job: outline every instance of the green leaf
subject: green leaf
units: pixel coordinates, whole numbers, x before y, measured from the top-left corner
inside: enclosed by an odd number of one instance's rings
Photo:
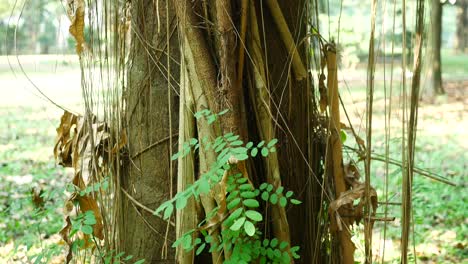
[[[239,204],[241,200],[241,198],[237,198],[228,203],[227,208],[228,210],[232,210],[234,208],[238,205],[239,205]]]
[[[183,237],[182,247],[187,250],[191,248],[192,246],[192,236],[189,234]]]
[[[174,209],[174,207],[171,203],[166,209],[164,212],[164,216],[162,217],[166,220],[169,219],[169,218],[171,215]]]
[[[95,220],[94,216],[91,218],[86,218],[83,222],[83,224],[88,225],[93,225],[97,223],[96,218]]]
[[[269,193],[266,191],[264,191],[261,196],[261,199],[265,201],[268,201],[269,197]]]
[[[291,199],[290,202],[295,205],[298,205],[302,203],[301,201],[295,199]]]
[[[210,191],[210,185],[208,180],[203,178],[199,180],[199,192],[202,193],[206,194],[207,193]]]
[[[263,215],[258,212],[253,210],[249,210],[245,212],[245,215],[249,218],[254,221],[259,222],[263,220]]]
[[[172,154],[171,160],[177,160],[180,155],[180,152],[175,153],[173,156]]]
[[[247,199],[243,201],[243,204],[248,207],[254,208],[259,207],[259,204],[257,200],[253,199]]]
[[[84,234],[91,235],[93,232],[93,228],[89,225],[83,225],[81,228],[81,230]]]
[[[264,147],[261,149],[261,153],[263,157],[267,157],[269,153],[268,149]]]
[[[244,209],[241,207],[237,209],[232,213],[231,214],[227,219],[226,221],[230,221],[229,220],[233,221],[233,220],[238,218],[242,213]],[[208,242],[211,242],[207,240],[205,240]]]
[[[245,221],[246,223],[246,217],[242,217],[240,218],[236,220],[235,220],[234,224],[229,228],[234,231],[238,231],[244,224]]]
[[[250,148],[253,146],[253,142],[249,142],[244,146],[249,149]]]
[[[224,146],[225,147],[227,143],[225,142],[222,143],[216,147],[215,152],[220,152],[223,148],[224,150]]]
[[[268,184],[267,189],[268,192],[271,192],[273,189],[273,185],[272,184]]]
[[[277,246],[278,244],[278,239],[277,238],[273,238],[270,243],[270,246],[273,248]]]
[[[262,140],[262,141],[258,143],[257,147],[259,148],[263,146],[265,143],[266,142]]]
[[[204,243],[200,245],[196,251],[196,255],[197,255],[201,254],[204,249],[206,246],[206,244]]]
[[[284,189],[284,188],[285,187],[281,186],[277,188],[276,192],[278,195],[282,193]]]
[[[272,152],[276,152],[276,148],[274,147],[273,147],[269,149],[269,152],[274,153]]]
[[[137,261],[133,264],[143,264],[145,261],[145,259],[142,259]]]
[[[252,148],[251,152],[251,156],[254,157],[258,154],[258,148],[254,147],[255,148]]]
[[[256,230],[254,225],[253,223],[249,221],[245,221],[244,225],[244,229],[247,235],[252,236],[254,235]]]
[[[285,194],[286,198],[289,198],[293,195],[293,191],[289,191]]]
[[[246,177],[242,177],[242,178],[236,180],[237,183],[240,184],[246,183],[248,180]]]
[[[270,241],[268,239],[264,239],[262,244],[263,244],[264,247],[267,247],[268,246]]]
[[[263,189],[267,188],[268,184],[266,183],[262,183],[259,188],[260,190],[264,190]]]
[[[239,188],[241,191],[252,190],[253,190],[253,186],[249,183],[247,183],[240,185]]]
[[[275,145],[278,141],[279,140],[275,138],[273,139],[268,143],[267,147],[270,148]]]
[[[340,138],[342,143],[343,143],[345,142],[347,138],[347,134],[344,130],[340,130]]]
[[[129,255],[122,260],[127,261],[133,258],[133,255]]]
[[[243,141],[239,140],[233,142],[232,143],[231,141],[230,146],[239,146],[243,145]]]
[[[284,241],[282,241],[279,246],[279,247],[282,251],[284,249],[288,246],[288,242]]]
[[[287,204],[287,199],[285,197],[281,197],[279,200],[279,203],[281,207],[285,207]]]
[[[216,122],[216,116],[215,115],[211,115],[207,117],[207,121],[209,125],[213,123],[215,120]]]
[[[243,192],[239,195],[243,198],[249,199],[254,198],[255,198],[257,194],[255,192],[249,191],[245,191]]]
[[[183,196],[182,196],[176,200],[176,208],[179,210],[184,209],[187,204],[187,197]]]
[[[247,160],[249,156],[246,154],[238,154],[235,156],[239,161],[246,160]]]
[[[270,201],[273,205],[277,205],[276,204],[278,201],[278,197],[276,193],[273,193],[270,197]]]

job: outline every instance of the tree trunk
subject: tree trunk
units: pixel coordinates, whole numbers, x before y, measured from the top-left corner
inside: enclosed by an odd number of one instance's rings
[[[130,52],[131,63],[128,67],[128,86],[125,92],[124,98],[126,105],[126,122],[129,145],[129,159],[121,180],[123,189],[134,199],[148,208],[156,208],[163,202],[169,199],[176,187],[174,166],[170,165],[171,152],[176,152],[177,138],[172,136],[177,133],[178,115],[178,106],[174,80],[179,80],[179,66],[173,61],[179,61],[180,54],[173,10],[170,2],[162,1],[140,0],[132,2],[132,44]],[[175,252],[171,245],[175,239],[175,230],[174,226],[149,212],[144,210],[123,192],[122,197],[121,225],[119,229],[121,248],[127,255],[134,255],[133,259],[145,259],[147,263],[175,263]],[[170,82],[166,79],[170,75]],[[170,9],[166,9],[168,3]]]
[[[433,0],[432,3],[431,22],[430,20],[431,30],[429,33],[431,42],[429,44],[429,60],[427,60],[428,66],[427,79],[425,87],[425,94],[427,98],[431,98],[437,95],[445,94],[442,83],[441,64],[441,49],[442,27],[442,5],[439,0]]]
[[[456,2],[457,12],[456,21],[457,29],[456,27],[455,46],[455,50],[460,53],[467,53],[468,51],[468,0],[460,0]]]
[[[133,33],[126,103],[130,161],[126,165],[128,173],[122,179],[124,189],[137,201],[150,208],[156,208],[169,198],[169,194],[176,186],[171,173],[170,158],[177,148],[170,149],[170,139],[151,147],[176,132],[177,123],[188,119],[178,119],[174,93],[166,79],[168,65],[174,80],[179,80],[179,71],[185,76],[178,83],[184,86],[183,94],[193,99],[193,112],[209,108],[214,114],[227,108],[231,110],[220,118],[220,127],[208,126],[202,117],[196,121],[196,133],[188,133],[200,140],[204,137],[215,138],[230,132],[238,133],[244,141],[268,141],[275,137],[279,139],[278,152],[269,156],[263,163],[258,157],[248,164],[248,177],[256,188],[264,181],[293,191],[302,204],[285,209],[279,206],[269,206],[264,215],[265,222],[264,235],[269,238],[277,237],[281,241],[300,246],[301,263],[323,263],[327,249],[323,240],[327,238],[327,222],[323,205],[324,192],[329,192],[321,188],[326,138],[314,98],[314,91],[310,74],[307,70],[309,49],[307,40],[307,1],[272,0],[264,1],[248,1],[253,14],[241,10],[241,1],[199,1],[179,0],[169,1],[169,6],[174,5],[174,13],[165,9],[166,1],[139,0],[132,2]],[[121,235],[122,251],[134,255],[134,259],[145,258],[148,263],[172,263],[176,260],[171,245],[176,237],[175,230],[170,224],[143,210],[123,194]],[[178,170],[191,171],[198,180],[216,160],[215,154],[200,148],[193,160],[196,164],[191,168],[190,162],[179,164]],[[199,207],[206,214],[216,207],[222,207],[222,193],[214,187],[210,193],[200,197]],[[177,220],[178,238],[194,224],[187,213],[193,210],[193,203],[190,209],[184,207]],[[186,254],[179,248],[177,259],[181,264],[199,260],[192,251]],[[179,31],[172,35],[166,48],[166,22],[170,22],[169,31],[173,32],[173,13],[177,14]],[[230,257],[229,251],[212,253],[212,263],[219,263]],[[183,63],[167,65],[167,50],[176,62],[182,56]],[[248,15],[246,27],[241,28],[241,14]],[[179,190],[191,181],[184,177],[184,182],[179,182]],[[241,49],[245,49],[245,66],[237,64],[244,61]],[[188,137],[186,133],[180,127],[179,136]],[[214,230],[214,234],[221,234],[221,227]],[[187,103],[187,99],[181,98],[181,104]],[[259,22],[252,23],[255,15]],[[153,6],[159,2],[159,9]],[[179,172],[179,180],[184,176]],[[258,50],[253,52],[254,44]],[[165,233],[168,239],[165,245]],[[255,33],[253,27],[260,31]]]

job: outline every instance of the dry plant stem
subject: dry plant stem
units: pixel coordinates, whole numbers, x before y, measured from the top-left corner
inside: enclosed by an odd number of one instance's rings
[[[371,179],[370,175],[371,169],[371,160],[372,138],[372,117],[374,89],[374,78],[375,64],[374,57],[375,59],[374,48],[375,22],[376,14],[376,0],[372,0],[371,31],[369,43],[369,58],[367,72],[368,77],[367,84],[366,114],[366,137],[367,144],[366,148],[365,171],[365,193],[366,201],[364,213],[366,216],[364,219],[364,229],[365,251],[365,263],[368,264],[372,263],[372,232],[373,222],[371,219],[371,210],[372,210],[370,193],[371,187],[370,183]]]
[[[245,39],[246,32],[247,26],[248,8],[248,0],[241,0],[241,12],[240,35],[239,51],[238,62],[236,86],[242,88],[243,72],[244,67],[245,51],[246,46]]]
[[[406,106],[407,102],[406,87],[406,10],[406,0],[402,0],[402,47],[402,119],[402,143],[401,145],[402,167],[402,218],[401,250],[401,264],[407,264],[408,262],[407,257],[408,247],[410,220],[410,215],[409,217],[410,210],[407,208],[411,206],[411,183],[409,177],[407,168],[408,166],[407,162],[406,139],[405,130],[406,132]]]
[[[260,138],[267,142],[275,138],[274,127],[271,119],[269,94],[266,85],[265,65],[262,56],[260,37],[254,4],[255,3],[251,2],[250,9],[250,24],[251,24],[249,37],[247,45],[252,59],[252,69],[254,81],[254,89],[250,89],[252,104],[254,106]],[[272,223],[274,236],[281,241],[290,242],[289,227],[286,213],[284,208],[277,204],[272,206]],[[265,164],[267,172],[266,178],[268,183],[273,184],[277,189],[281,184],[278,159],[276,152],[271,152],[265,160]]]
[[[297,80],[302,80],[307,76],[307,72],[298,52],[293,38],[286,21],[277,0],[266,0],[267,4],[272,15],[281,37],[285,45],[289,52],[290,56],[292,56],[292,66],[295,76]]]
[[[330,145],[332,152],[333,171],[336,195],[337,199],[344,192],[346,191],[346,185],[344,177],[344,172],[342,160],[342,146],[340,138],[340,119],[339,100],[337,70],[336,51],[333,46],[328,46],[326,52],[327,66],[328,76],[327,80],[328,96],[330,112]],[[336,231],[339,235],[340,242],[342,250],[342,263],[347,264],[354,264],[354,254],[355,246],[351,239],[351,235],[348,229],[350,225],[348,218],[343,218],[337,217],[338,221],[338,226],[341,226],[341,221],[346,227]],[[332,221],[336,218],[332,215]]]
[[[407,145],[408,150],[406,160],[407,163],[405,167],[406,171],[405,174],[406,178],[403,193],[403,211],[402,218],[403,216],[402,237],[402,263],[407,263],[407,254],[409,239],[410,227],[412,223],[412,189],[414,166],[414,156],[416,137],[418,108],[420,88],[421,66],[421,58],[423,41],[424,13],[424,0],[418,0],[416,11],[417,15],[416,22],[416,40],[414,64],[414,74],[411,85],[410,104],[410,116],[408,124]]]
[[[190,139],[195,137],[195,122],[193,114],[193,100],[191,96],[190,81],[185,66],[184,60],[182,60],[181,67],[181,76],[179,120],[179,152],[182,151],[184,142],[188,142]],[[177,211],[176,220],[176,232],[177,238],[181,238],[186,232],[196,228],[198,223],[195,198],[190,197],[185,208],[181,210]],[[177,191],[180,192],[184,191],[188,186],[194,183],[195,179],[194,157],[192,152],[189,152],[185,157],[180,156],[178,160]],[[179,264],[191,264],[194,260],[194,250],[187,251],[183,249],[182,245],[179,245],[176,250],[176,258]],[[192,232],[192,242],[196,237],[198,232]]]

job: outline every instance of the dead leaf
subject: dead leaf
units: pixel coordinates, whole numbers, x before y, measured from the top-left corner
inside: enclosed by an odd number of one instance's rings
[[[88,195],[84,195],[86,196],[80,196],[79,195],[78,200],[80,207],[80,211],[84,213],[84,212],[89,211],[93,211],[96,221],[96,224],[93,225],[93,232],[94,236],[102,240],[104,238],[103,231],[102,215],[101,214],[97,203],[95,199]]]
[[[45,204],[45,202],[42,196],[44,192],[42,189],[37,189],[33,187],[31,190],[32,199],[33,205],[37,208],[43,209]]]
[[[85,8],[85,4],[83,0],[68,0],[67,13],[71,22],[69,29],[70,34],[75,38],[76,42],[76,51],[78,55],[82,55],[81,54],[85,48],[84,27]]]
[[[358,224],[362,218],[364,214],[363,210],[366,203],[365,190],[366,188],[364,183],[361,183],[357,185],[352,189],[347,191],[341,194],[339,198],[331,202],[329,207],[329,211],[330,215],[332,215],[345,205],[349,205],[353,206],[353,213],[349,216]],[[376,212],[377,208],[377,194],[374,188],[371,186],[369,195],[371,200],[370,202],[372,207],[372,211],[371,215],[374,216]],[[354,201],[360,199],[359,205],[354,206],[353,205]]]

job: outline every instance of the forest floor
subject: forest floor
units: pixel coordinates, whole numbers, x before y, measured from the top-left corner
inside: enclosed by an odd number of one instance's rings
[[[0,161],[0,263],[41,263],[39,255],[44,263],[63,263],[63,245],[57,232],[64,226],[62,208],[66,198],[66,185],[71,179],[72,173],[54,164],[53,150],[57,127],[63,111],[41,97],[13,60],[13,74],[5,57],[0,57]],[[422,101],[419,116],[417,141],[416,166],[440,175],[457,185],[453,187],[415,174],[414,187],[414,256],[422,263],[468,263],[468,253],[466,236],[468,221],[466,205],[468,201],[467,185],[468,147],[468,129],[467,125],[468,109],[468,69],[465,80],[458,75],[447,79],[444,83],[447,93],[430,102]],[[46,58],[22,57],[21,61],[25,62],[24,69],[33,83],[55,102],[80,113],[80,88],[79,73],[72,57],[51,57]],[[389,205],[388,216],[395,216],[396,220],[386,224],[386,239],[383,238],[384,223],[377,223],[374,230],[374,249],[376,264],[384,257],[386,263],[399,263],[400,207]],[[400,203],[401,170],[396,166],[390,166],[386,177],[384,163],[374,161],[372,169],[372,185],[376,188],[380,201],[384,201],[387,192],[389,202]],[[365,74],[363,79],[341,83],[342,94],[353,125],[363,134],[365,102]],[[385,154],[385,143],[383,82],[376,81],[373,153]],[[400,158],[399,150],[401,114],[398,103],[398,96],[394,96],[394,107],[390,132],[390,156],[396,159]],[[44,205],[43,209],[36,208],[31,198],[32,188],[43,191]],[[362,255],[364,245],[362,237],[355,236],[358,255]],[[356,147],[350,135],[345,144],[351,147]],[[381,205],[378,212],[384,213],[385,206]],[[345,159],[353,158],[351,153]]]

